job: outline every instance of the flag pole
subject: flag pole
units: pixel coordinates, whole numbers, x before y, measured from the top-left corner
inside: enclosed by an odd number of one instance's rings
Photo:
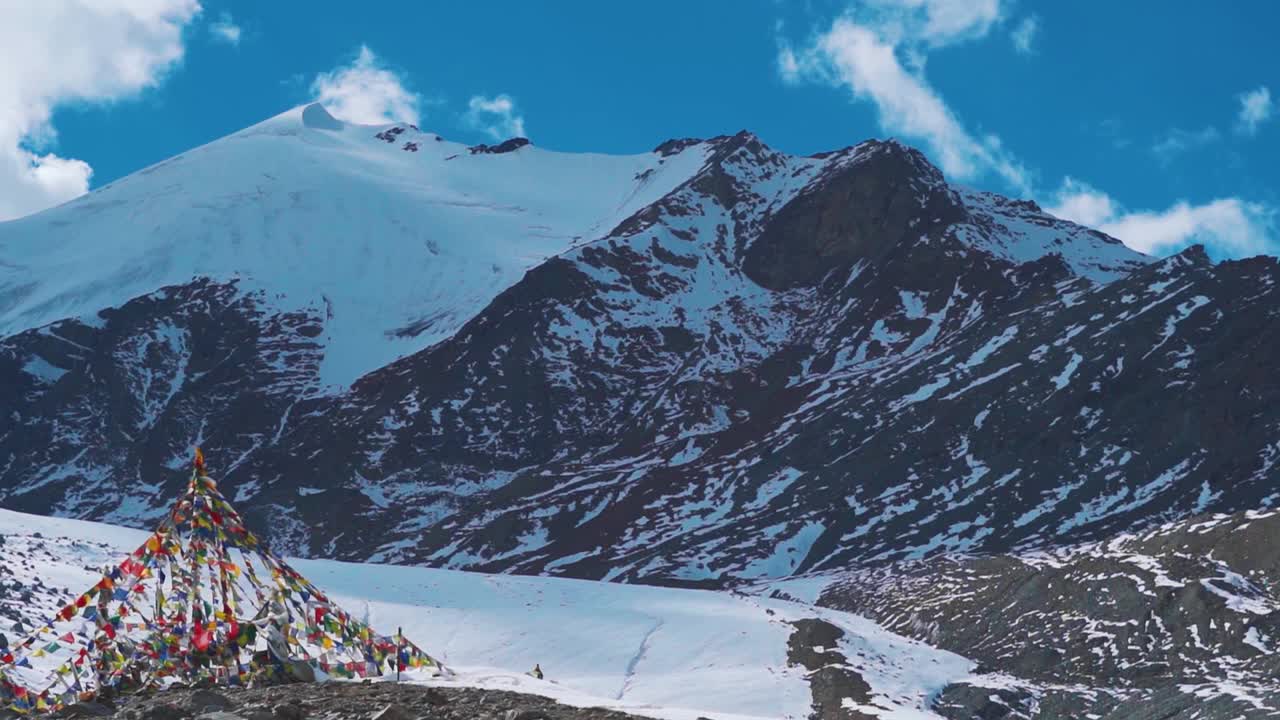
[[[403,643],[403,634],[402,627],[398,626],[397,631],[396,656],[395,658],[396,674],[396,681],[400,683],[401,669],[401,659]]]

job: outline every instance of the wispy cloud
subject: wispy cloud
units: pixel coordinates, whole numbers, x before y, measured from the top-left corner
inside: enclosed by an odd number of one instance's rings
[[[494,139],[499,140],[517,136],[522,137],[526,135],[524,118],[517,110],[515,101],[507,94],[500,94],[493,97],[487,97],[478,95],[470,98],[467,111],[462,118],[467,126],[484,132]]]
[[[220,14],[218,19],[209,25],[209,31],[214,40],[226,43],[233,46],[238,46],[240,42],[242,34],[242,28],[234,22],[231,15],[227,11]]]
[[[312,96],[338,118],[356,124],[383,124],[395,122],[418,124],[422,99],[418,94],[407,89],[400,75],[385,66],[369,47],[362,45],[353,61],[328,72],[318,74],[311,86]]]
[[[1168,165],[1181,154],[1216,143],[1222,139],[1221,133],[1214,126],[1208,126],[1200,130],[1190,131],[1178,128],[1172,129],[1153,144],[1151,151],[1162,165]]]
[[[985,36],[1003,15],[999,1],[965,2],[946,0],[875,0],[835,20],[829,28],[798,49],[780,40],[777,61],[778,71],[784,82],[817,82],[847,89],[856,100],[871,102],[877,108],[880,126],[888,132],[923,142],[948,174],[969,180],[987,173],[995,173],[1019,192],[1028,193],[1031,185],[1027,169],[1004,149],[998,136],[972,134],[923,76],[929,50]]]
[[[1034,44],[1040,29],[1040,21],[1037,15],[1030,15],[1018,22],[1010,33],[1010,38],[1016,51],[1024,55],[1032,55],[1035,51]]]
[[[51,119],[56,106],[74,103],[119,101],[159,84],[184,55],[183,30],[202,10],[197,0],[99,0],[91,3],[19,2],[6,4],[0,24],[0,220],[22,216],[66,201],[87,192],[93,168],[82,160],[61,157],[49,151],[58,136]]]
[[[1148,254],[1163,255],[1179,251],[1194,243],[1203,243],[1226,255],[1243,256],[1275,252],[1280,248],[1276,235],[1276,211],[1268,206],[1231,197],[1196,205],[1180,200],[1164,210],[1127,210],[1107,194],[1075,179],[1066,178],[1055,196],[1054,203],[1045,209],[1051,214],[1098,229],[1121,240],[1130,247]]]
[[[1237,97],[1240,104],[1237,120],[1237,131],[1246,135],[1254,135],[1262,124],[1268,120],[1273,114],[1273,103],[1269,88],[1264,85],[1252,90],[1241,94]]]

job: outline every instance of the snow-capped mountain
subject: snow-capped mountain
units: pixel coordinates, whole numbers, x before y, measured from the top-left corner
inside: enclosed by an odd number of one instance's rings
[[[294,110],[141,171],[60,208],[1,225],[0,337],[72,317],[96,326],[100,311],[203,276],[236,283],[241,294],[260,293],[260,306],[274,313],[299,312],[323,317],[316,390],[341,389],[368,372],[450,336],[529,269],[576,244],[596,238],[633,213],[666,195],[701,167],[704,145],[666,156],[647,154],[627,157],[552,153],[530,146],[505,155],[492,148],[471,149],[410,127],[372,128],[342,125],[317,104]]]
[[[169,504],[192,444],[204,445],[225,489],[272,542],[297,554],[582,577],[698,583],[773,577],[952,552],[1048,548],[1199,513],[1271,507],[1277,495],[1276,263],[1268,258],[1214,265],[1197,249],[1157,262],[1100,233],[1048,216],[1032,203],[951,186],[921,154],[895,141],[873,141],[807,158],[781,154],[750,134],[665,142],[649,153],[626,157],[554,153],[519,141],[467,148],[407,126],[346,126],[310,105],[136,174],[62,207],[0,226],[0,410],[0,502],[11,508],[144,526]]]

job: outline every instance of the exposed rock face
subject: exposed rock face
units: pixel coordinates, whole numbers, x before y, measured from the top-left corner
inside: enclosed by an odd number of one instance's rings
[[[320,357],[315,339],[323,330],[323,313],[263,313],[258,295],[241,293],[235,284],[198,280],[187,286],[164,289],[117,308],[106,308],[95,318],[69,320],[0,340],[0,384],[8,389],[0,419],[0,456],[8,459],[0,473],[8,492],[3,492],[5,507],[29,512],[70,512],[99,519],[139,522],[156,517],[184,482],[178,469],[189,464],[189,451],[174,451],[198,439],[253,437],[258,444],[269,441],[297,400],[313,390]]]
[[[667,157],[677,154],[684,149],[702,142],[702,140],[697,138],[680,138],[665,141],[654,148],[653,152],[659,154],[660,156]]]
[[[512,152],[520,148],[530,144],[529,139],[522,137],[514,137],[492,146],[485,144],[479,144],[469,148],[470,154],[500,154]]]
[[[965,216],[960,200],[949,190],[941,174],[919,152],[894,142],[872,145],[864,160],[821,175],[793,200],[771,217],[756,241],[752,243],[744,258],[743,271],[763,287],[779,290],[800,286],[813,286],[831,273],[844,275],[855,261],[878,265],[892,252],[908,250],[919,237],[940,237],[943,231]]]

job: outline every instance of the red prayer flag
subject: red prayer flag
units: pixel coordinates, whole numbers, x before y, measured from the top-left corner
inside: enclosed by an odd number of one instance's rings
[[[207,650],[209,646],[211,638],[207,630],[202,624],[195,628],[193,635],[193,643],[201,651]]]

